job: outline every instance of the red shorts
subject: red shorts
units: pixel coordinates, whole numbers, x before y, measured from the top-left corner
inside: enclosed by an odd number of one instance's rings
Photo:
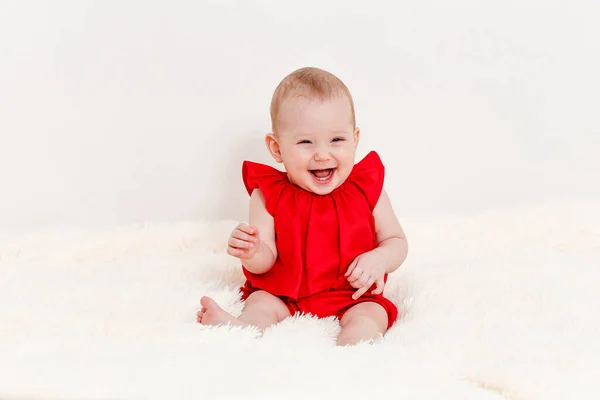
[[[392,302],[381,295],[374,295],[367,292],[356,300],[352,299],[355,290],[328,291],[315,294],[299,299],[290,299],[286,297],[278,296],[284,303],[287,307],[291,315],[299,313],[311,314],[320,318],[335,316],[340,320],[348,309],[357,304],[364,302],[373,302],[381,305],[386,311],[388,318],[388,323],[387,328],[391,327],[397,318],[398,312],[397,308]],[[251,287],[247,284],[241,288],[242,296],[242,300],[246,300],[251,293],[260,290]]]

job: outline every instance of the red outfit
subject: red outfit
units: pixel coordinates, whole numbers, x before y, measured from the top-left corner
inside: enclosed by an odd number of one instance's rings
[[[328,195],[318,195],[305,190],[289,181],[286,173],[266,165],[245,161],[242,170],[243,181],[249,194],[255,189],[260,189],[264,195],[267,211],[273,216],[278,256],[272,268],[264,274],[255,274],[243,268],[247,280],[242,289],[242,299],[246,299],[253,291],[264,290],[282,299],[292,315],[296,312],[309,313],[320,317],[335,316],[339,318],[353,305],[366,301],[372,301],[384,306],[388,315],[388,328],[392,325],[397,316],[397,307],[382,295],[374,295],[370,293],[376,285],[355,301],[351,296],[356,290],[347,281],[344,275],[349,265],[356,257],[377,247],[378,245],[372,212],[382,191],[384,178],[384,167],[377,153],[371,151],[365,158],[356,164],[345,182]]]

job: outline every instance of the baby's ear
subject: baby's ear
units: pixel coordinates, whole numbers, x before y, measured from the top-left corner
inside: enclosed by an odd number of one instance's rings
[[[357,147],[360,139],[360,128],[356,127],[354,132],[354,136],[355,148]]]
[[[281,163],[282,161],[280,147],[278,142],[277,139],[273,133],[268,133],[265,138],[265,143],[269,152],[276,162]]]

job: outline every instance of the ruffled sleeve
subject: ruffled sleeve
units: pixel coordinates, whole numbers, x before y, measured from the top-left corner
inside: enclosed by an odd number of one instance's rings
[[[363,193],[367,199],[367,200],[372,211],[373,210],[378,201],[383,189],[385,174],[385,168],[379,156],[375,151],[371,151],[359,162],[355,165],[351,174],[351,178],[354,183]]]
[[[277,204],[288,180],[285,173],[270,166],[249,161],[244,161],[242,165],[242,176],[245,187],[250,196],[255,189],[260,189],[265,199],[265,204],[269,214],[273,215]]]

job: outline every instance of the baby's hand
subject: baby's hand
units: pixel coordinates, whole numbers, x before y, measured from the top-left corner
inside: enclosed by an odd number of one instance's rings
[[[352,287],[359,289],[353,294],[352,298],[356,300],[361,296],[375,283],[377,287],[370,293],[375,294],[383,293],[384,286],[384,280],[386,260],[381,254],[375,251],[371,251],[360,255],[351,263],[345,275]]]
[[[228,244],[227,253],[242,260],[248,260],[253,258],[260,248],[260,240],[258,236],[258,229],[255,227],[251,227],[241,222],[233,231],[231,235]]]

